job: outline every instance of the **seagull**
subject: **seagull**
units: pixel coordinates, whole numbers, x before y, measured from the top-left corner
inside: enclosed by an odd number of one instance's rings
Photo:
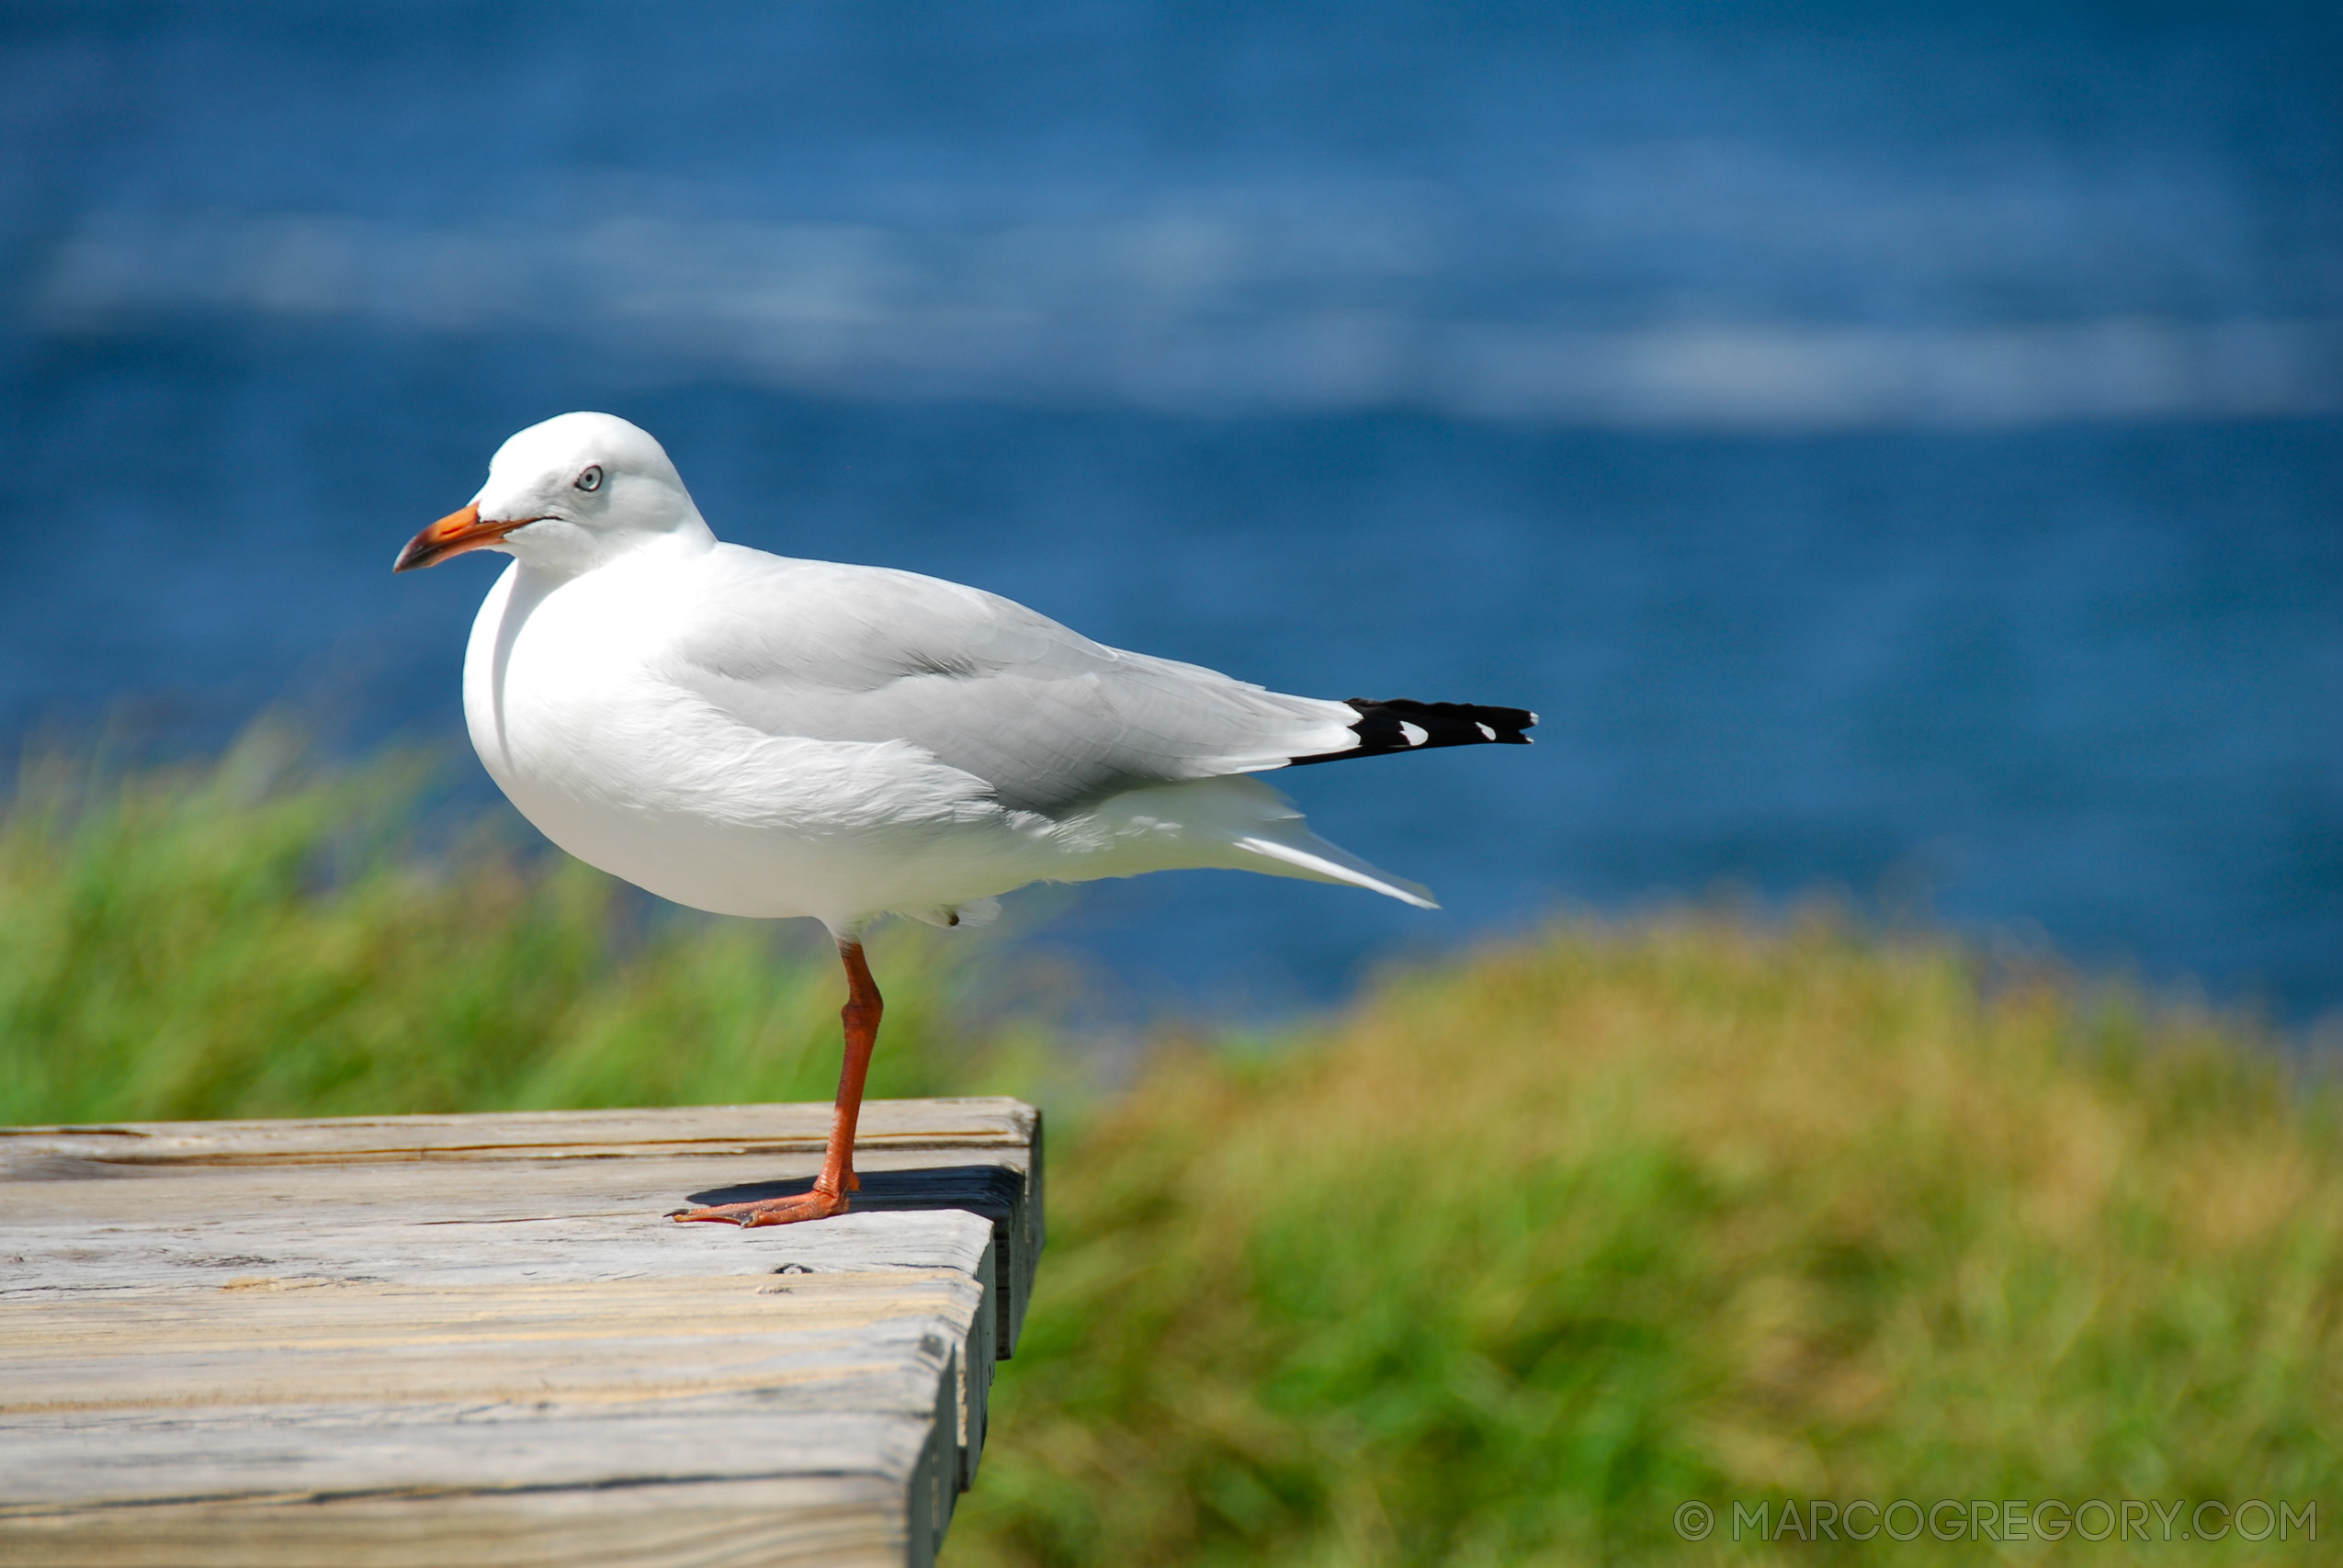
[[[1070,882],[1180,868],[1229,868],[1353,886],[1429,909],[1431,895],[1319,838],[1261,774],[1295,766],[1457,745],[1528,743],[1535,715],[1511,706],[1284,695],[1199,666],[1107,648],[1004,597],[909,571],[779,557],[717,540],[657,440],[610,414],[574,412],[520,431],[498,448],[477,496],[406,543],[392,569],[403,573],[483,548],[513,557],[478,612],[464,660],[467,728],[484,767],[524,817],[569,854],[676,903],[728,916],[818,919],[833,938],[847,976],[842,1071],[823,1165],[809,1193],[680,1211],[673,1218],[759,1226],[832,1216],[850,1205],[855,1127],[883,1006],[861,944],[867,925],[889,913],[948,926],[989,919],[1001,895],[1037,881]]]

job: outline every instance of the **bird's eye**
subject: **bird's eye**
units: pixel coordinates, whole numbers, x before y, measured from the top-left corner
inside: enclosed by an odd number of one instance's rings
[[[588,467],[580,473],[574,481],[574,487],[583,491],[592,492],[601,488],[604,479],[604,471],[598,464]]]

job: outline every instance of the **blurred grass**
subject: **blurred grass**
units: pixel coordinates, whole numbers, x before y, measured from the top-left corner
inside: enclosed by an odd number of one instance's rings
[[[0,1122],[407,1112],[828,1099],[835,1089],[843,980],[835,955],[805,922],[719,921],[658,908],[604,875],[481,823],[426,836],[423,827],[435,766],[424,756],[393,756],[356,770],[317,767],[290,731],[263,726],[213,764],[119,773],[55,752],[28,764],[0,829]],[[872,955],[887,996],[886,1044],[871,1069],[874,1095],[933,1094],[949,1070],[967,1071],[939,1012],[971,950],[915,928],[881,931]]]
[[[1092,1108],[1053,1148],[1051,1246],[1020,1356],[1002,1374],[983,1473],[945,1554],[956,1564],[1743,1562],[1782,1561],[2323,1561],[2317,1543],[1831,1543],[1732,1541],[1731,1503],[1915,1499],[2317,1499],[2322,1543],[2343,1529],[2337,1436],[2343,1425],[2343,1152],[2336,1100],[2245,1026],[2028,975],[1990,976],[1950,942],[1871,939],[1824,919],[1782,925],[1692,919],[1625,928],[1584,925],[1385,983],[1353,1010],[1270,1048],[1165,1044],[1138,1086]],[[826,1098],[834,1082],[839,983],[830,953],[754,924],[650,916],[606,879],[477,830],[418,830],[430,770],[411,759],[345,772],[310,768],[286,736],[263,729],[215,766],[113,775],[55,759],[29,769],[0,834],[0,1118],[30,1121]],[[1013,1049],[1014,1023],[955,1028],[976,945],[907,928],[879,961],[891,1004],[873,1088],[884,1095],[1016,1089],[1064,1069]],[[1688,1545],[1670,1527],[1679,1502],[1715,1504],[1717,1535]]]
[[[1024,1347],[1001,1382],[984,1477],[955,1529],[957,1563],[1534,1563],[1896,1561],[2333,1561],[2332,1545],[2151,1544],[1732,1541],[1730,1506],[1831,1499],[2318,1499],[2321,1542],[2343,1530],[2336,1434],[2343,1428],[2343,1158],[2335,1100],[2237,1027],[2021,978],[1990,989],[1951,944],[1867,941],[1824,919],[1775,931],[1692,919],[1626,931],[1585,926],[1389,984],[1301,1047],[1270,1058],[1171,1053],[1052,1171],[1051,1251]],[[1695,1547],[1672,1533],[1674,1509],[1694,1497],[1718,1508],[1717,1534]]]

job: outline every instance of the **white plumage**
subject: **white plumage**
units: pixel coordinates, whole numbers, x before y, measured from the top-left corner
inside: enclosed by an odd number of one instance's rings
[[[1276,791],[1246,775],[1353,744],[1357,712],[1342,703],[1281,695],[1202,668],[1109,649],[1000,596],[908,572],[776,557],[715,540],[658,444],[634,426],[605,414],[569,414],[520,433],[498,452],[474,507],[481,519],[536,518],[489,545],[515,558],[478,614],[464,669],[466,720],[484,765],[526,818],[575,856],[677,902],[722,914],[818,918],[843,937],[889,911],[941,919],[1035,880],[1072,881],[1183,867],[1230,867],[1353,884],[1430,908],[1430,897],[1317,837]],[[579,491],[573,477],[594,467],[606,476],[594,491]]]

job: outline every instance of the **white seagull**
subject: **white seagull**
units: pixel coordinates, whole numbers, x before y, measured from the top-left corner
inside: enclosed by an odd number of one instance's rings
[[[570,854],[677,903],[728,916],[820,919],[835,940],[848,976],[843,1071],[822,1172],[803,1196],[683,1211],[676,1218],[762,1225],[839,1214],[849,1203],[855,1125],[882,1006],[860,946],[866,926],[888,912],[947,925],[989,919],[999,895],[1036,881],[1069,882],[1177,868],[1226,867],[1356,886],[1428,908],[1431,896],[1317,837],[1292,805],[1255,774],[1305,763],[1463,744],[1526,743],[1534,715],[1513,707],[1283,695],[1194,665],[1114,649],[992,593],[905,571],[782,558],[717,540],[660,444],[635,424],[607,414],[577,412],[527,428],[504,443],[471,503],[416,534],[393,566],[402,572],[483,547],[514,557],[481,606],[467,649],[462,689],[470,735],[485,767],[523,815]]]

